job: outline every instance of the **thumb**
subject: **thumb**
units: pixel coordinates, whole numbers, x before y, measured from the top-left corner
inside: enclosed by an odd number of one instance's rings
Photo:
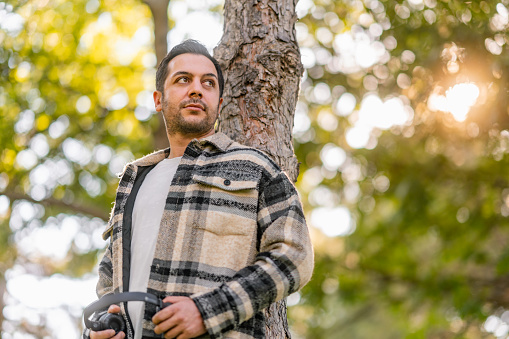
[[[108,310],[108,313],[119,313],[121,310],[119,306],[114,304],[112,306],[111,304]]]

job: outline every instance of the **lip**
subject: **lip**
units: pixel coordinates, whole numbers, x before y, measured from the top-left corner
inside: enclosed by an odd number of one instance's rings
[[[200,110],[204,111],[204,107],[202,105],[198,104],[187,104],[189,105],[185,105],[184,108],[186,108],[196,110]]]

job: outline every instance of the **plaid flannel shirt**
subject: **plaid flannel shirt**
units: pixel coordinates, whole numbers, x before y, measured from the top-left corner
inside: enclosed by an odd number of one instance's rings
[[[193,140],[186,149],[173,180],[167,196],[149,279],[147,291],[163,298],[170,295],[189,296],[198,307],[210,338],[265,338],[265,321],[262,309],[300,289],[311,278],[313,267],[313,252],[298,193],[289,178],[263,152],[236,143],[223,134],[218,133],[201,140]],[[129,273],[130,247],[130,222],[129,197],[136,194],[133,189],[143,170],[150,168],[168,156],[169,148],[149,155],[127,165],[121,177],[111,217],[104,238],[112,237],[100,265],[97,292],[99,297],[109,293],[128,292]],[[156,309],[147,303],[143,323],[143,337],[156,337],[151,319]],[[126,306],[122,304],[121,309],[128,326],[127,337],[132,339],[133,333]]]

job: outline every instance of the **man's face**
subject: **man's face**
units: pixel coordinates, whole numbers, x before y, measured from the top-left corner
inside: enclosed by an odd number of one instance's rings
[[[186,137],[197,138],[212,134],[214,130],[214,125],[217,118],[222,100],[219,96],[219,84],[216,70],[213,63],[206,56],[194,54],[181,54],[172,59],[168,65],[168,75],[164,84],[164,93],[154,91],[154,103],[157,111],[162,111],[168,134],[172,135],[179,134]]]

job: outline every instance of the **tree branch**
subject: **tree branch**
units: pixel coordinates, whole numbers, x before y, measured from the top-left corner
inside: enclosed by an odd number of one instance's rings
[[[54,206],[70,210],[76,213],[81,213],[93,217],[97,217],[105,221],[109,220],[109,213],[101,209],[92,206],[88,206],[80,204],[71,203],[67,203],[61,200],[50,197],[46,199],[39,201],[34,199],[26,194],[9,191],[3,192],[11,201],[18,200],[26,200],[35,203],[40,204],[46,207]]]

